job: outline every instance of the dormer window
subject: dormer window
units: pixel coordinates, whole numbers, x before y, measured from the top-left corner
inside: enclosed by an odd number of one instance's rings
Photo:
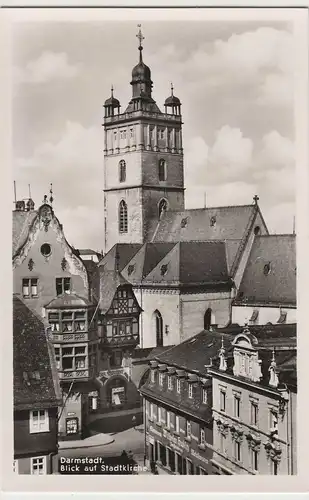
[[[168,389],[171,390],[173,389],[173,385],[172,376],[168,376]]]
[[[134,265],[129,265],[128,268],[128,274],[129,276],[133,273],[135,269],[135,265],[133,264]]]
[[[251,317],[249,321],[252,324],[258,323],[257,322],[259,315],[259,310],[254,310],[252,313]]]
[[[287,312],[285,311],[280,311],[280,315],[277,323],[280,324],[285,324],[286,322],[287,316]]]
[[[162,386],[163,386],[164,375],[163,373],[159,373],[159,385]]]
[[[181,228],[183,228],[187,227],[188,220],[187,216],[185,219],[184,217],[181,221]]]
[[[264,267],[263,272],[265,276],[269,275],[271,270],[271,266],[270,262],[264,265]]]
[[[193,386],[190,382],[189,386],[188,393],[190,399],[192,399],[193,395]]]
[[[210,226],[213,227],[216,225],[216,217],[214,216],[212,216],[210,220]]]
[[[168,268],[168,266],[169,265],[165,264],[161,266],[160,271],[162,276],[165,276],[167,272]]]

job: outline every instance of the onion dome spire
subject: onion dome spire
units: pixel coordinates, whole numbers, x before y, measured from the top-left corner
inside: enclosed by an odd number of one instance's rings
[[[132,73],[132,80],[131,82],[133,94],[133,99],[146,98],[151,98],[151,94],[152,88],[153,83],[151,79],[151,72],[149,67],[143,62],[142,53],[143,49],[142,42],[145,38],[142,33],[140,24],[138,24],[139,31],[136,36],[139,42],[138,48],[139,52],[139,63],[133,68]]]
[[[174,95],[174,90],[173,83],[171,83],[171,96],[166,99],[164,104],[166,113],[168,112],[167,108],[171,108],[171,114],[178,115],[182,114],[181,113],[181,103],[179,98]]]
[[[105,112],[105,117],[107,117],[114,116],[115,112],[115,109],[117,109],[119,115],[120,109],[120,104],[119,100],[114,97],[114,89],[112,84],[111,89],[111,97],[106,100],[104,104]]]

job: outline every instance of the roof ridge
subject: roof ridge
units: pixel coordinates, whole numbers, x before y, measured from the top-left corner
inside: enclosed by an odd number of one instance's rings
[[[252,203],[252,204],[232,205],[213,206],[192,208],[187,208],[182,211],[175,211],[169,210],[171,211],[166,212],[166,214],[171,213],[182,213],[187,211],[200,210],[207,210],[218,209],[223,208],[221,209],[230,208],[236,208],[253,207],[256,205]]]

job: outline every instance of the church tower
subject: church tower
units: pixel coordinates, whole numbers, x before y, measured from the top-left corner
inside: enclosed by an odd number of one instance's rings
[[[142,42],[144,38],[140,29],[137,35],[139,42],[139,61],[132,71],[132,98],[124,112],[120,113],[120,104],[111,91],[111,97],[105,101],[104,135],[104,203],[105,239],[105,253],[116,243],[142,243],[150,241],[163,212],[169,210],[180,211],[184,209],[184,187],[181,103],[171,90],[171,96],[167,98],[164,105],[166,111],[162,113],[152,97],[152,82],[150,69],[143,61],[142,53],[143,49]]]

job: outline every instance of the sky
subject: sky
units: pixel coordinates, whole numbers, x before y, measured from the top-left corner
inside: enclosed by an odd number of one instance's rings
[[[258,193],[260,206],[270,233],[292,233],[295,210],[295,161],[293,88],[295,47],[291,25],[283,22],[203,21],[145,22],[141,26],[145,37],[143,54],[144,62],[150,67],[154,84],[153,95],[161,111],[173,81],[175,95],[182,101],[184,161],[185,167],[185,199],[186,209],[207,206],[251,204],[254,195]],[[13,77],[12,115],[13,177],[16,182],[18,199],[27,198],[30,183],[32,196],[38,208],[53,183],[55,214],[63,225],[66,238],[76,248],[103,249],[104,236],[103,231],[103,103],[110,95],[111,84],[124,110],[131,97],[131,72],[138,60],[136,21],[65,22],[19,23],[14,26],[12,37]]]

